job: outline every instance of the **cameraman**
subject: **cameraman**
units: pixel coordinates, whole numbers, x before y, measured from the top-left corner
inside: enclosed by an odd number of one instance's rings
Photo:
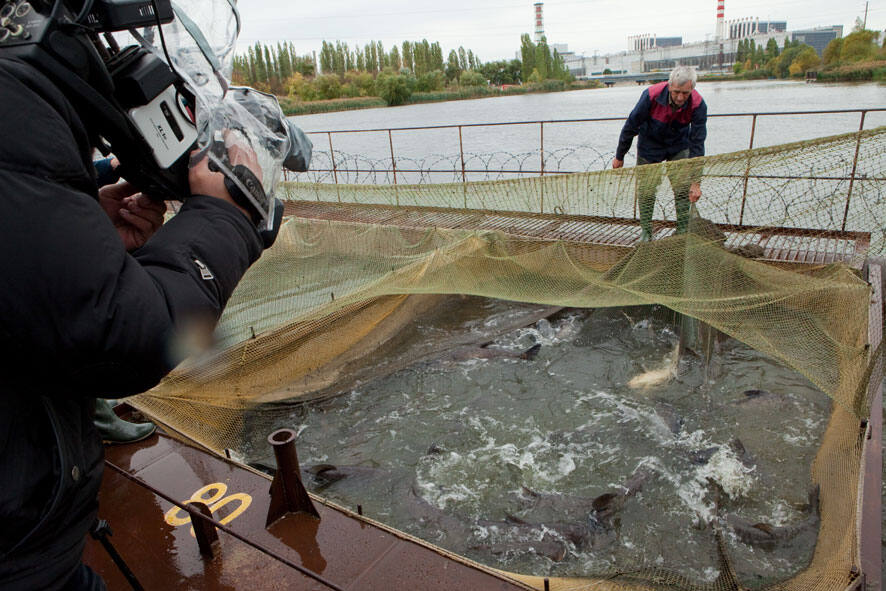
[[[115,398],[142,392],[153,386],[179,362],[176,343],[190,326],[214,324],[243,273],[261,254],[264,243],[246,211],[234,204],[221,173],[210,171],[205,157],[192,164],[189,177],[191,195],[171,221],[159,226],[161,211],[127,185],[111,185],[99,193],[91,157],[96,133],[56,85],[36,69],[16,59],[0,58],[0,193],[0,278],[0,590],[105,589],[100,578],[80,562],[86,536],[96,517],[98,492],[103,470],[103,448],[92,421],[96,397]],[[231,164],[242,164],[261,175],[248,149],[227,147]]]

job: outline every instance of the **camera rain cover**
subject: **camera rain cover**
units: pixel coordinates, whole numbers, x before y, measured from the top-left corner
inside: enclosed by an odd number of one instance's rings
[[[213,164],[247,195],[269,228],[272,224],[273,196],[283,165],[293,148],[288,123],[275,97],[249,88],[229,87],[235,46],[240,26],[239,16],[234,0],[180,0],[172,2],[175,20],[162,26],[162,39],[155,26],[129,31],[137,41],[169,64],[192,94],[195,102],[192,118],[198,131],[197,148],[206,149]],[[261,183],[265,195],[249,190],[233,171],[234,166],[219,147],[233,144],[253,150],[260,170],[253,171]],[[310,151],[304,157],[309,161]]]

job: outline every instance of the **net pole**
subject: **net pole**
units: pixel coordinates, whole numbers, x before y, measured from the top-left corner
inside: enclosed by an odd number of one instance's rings
[[[841,230],[845,231],[846,227],[851,196],[854,184],[856,174],[858,158],[862,133],[864,126],[866,111],[863,110],[861,114],[859,129],[857,135],[855,150],[852,169],[850,176],[849,188],[847,194],[846,202]]]
[[[340,192],[338,186],[337,167],[334,155],[332,140],[331,132],[327,132],[328,140],[330,151],[330,156],[332,164],[333,170],[334,180],[336,187],[337,198],[339,203],[341,202]]]
[[[544,184],[543,180],[545,163],[544,154],[544,123],[542,120],[540,123],[540,180],[540,189],[541,193],[540,200],[540,209],[539,213],[544,213]]]
[[[395,203],[399,208],[399,197],[397,187],[397,171],[393,145],[392,138],[392,133],[389,128],[388,133],[389,143],[391,159],[393,176],[393,181],[395,197]]]
[[[743,193],[739,219],[738,223],[740,227],[743,223],[743,216],[745,208],[749,175],[752,155],[749,153],[746,166],[743,183]],[[753,116],[748,151],[752,150],[754,142],[756,122],[757,120],[757,114],[754,114]]]
[[[467,209],[466,175],[465,174],[465,162],[463,146],[462,126],[460,124],[458,127],[459,140],[459,144],[461,167],[461,171],[463,192],[464,204],[464,208]]]

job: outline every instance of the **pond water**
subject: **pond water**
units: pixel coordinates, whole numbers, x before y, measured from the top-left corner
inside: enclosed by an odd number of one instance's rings
[[[724,340],[713,365],[690,354],[681,359],[675,378],[661,379],[677,342],[672,313],[660,308],[564,310],[543,319],[544,307],[468,297],[449,297],[366,360],[379,367],[376,378],[329,400],[292,408],[277,424],[298,430],[298,452],[303,467],[328,464],[305,476],[308,488],[336,502],[453,551],[501,569],[544,576],[579,576],[660,566],[702,582],[714,580],[719,572],[712,520],[722,519],[729,554],[741,579],[748,584],[769,582],[795,574],[811,557],[817,533],[817,517],[807,506],[810,467],[829,413],[830,400],[803,377],[731,339]],[[764,547],[747,538],[749,525],[763,522],[777,528],[805,524],[796,534]],[[658,376],[647,388],[633,388],[628,384],[639,375]],[[256,463],[274,463],[262,451],[251,454]],[[502,332],[523,317],[529,326]]]
[[[433,103],[291,117],[294,122],[308,132],[381,129],[448,125],[598,118],[615,118],[611,121],[546,123],[542,132],[539,124],[463,127],[460,141],[458,128],[393,131],[389,139],[387,131],[310,135],[315,147],[313,168],[331,171],[302,175],[306,179],[332,181],[329,139],[333,142],[337,169],[390,170],[392,151],[399,170],[422,169],[447,170],[422,177],[406,172],[398,172],[398,182],[442,182],[461,181],[461,153],[468,171],[516,170],[539,171],[542,142],[546,173],[600,170],[610,165],[623,121],[637,101],[643,89],[633,84],[610,88]],[[707,102],[709,115],[706,154],[716,154],[748,149],[751,140],[752,116],[722,117],[723,114],[882,108],[886,103],[886,86],[874,83],[852,84],[807,84],[803,82],[801,81],[700,82],[697,88]],[[753,146],[760,147],[850,132],[859,130],[860,113],[838,114],[765,116],[757,119]],[[352,176],[339,172],[339,182],[392,182],[391,174]],[[886,124],[886,111],[867,113],[863,127],[869,129]],[[634,165],[636,141],[625,163]],[[469,180],[488,178],[486,174],[476,173]]]

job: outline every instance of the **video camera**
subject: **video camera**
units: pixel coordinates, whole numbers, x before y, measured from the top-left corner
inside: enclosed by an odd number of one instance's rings
[[[189,153],[199,146],[208,152],[211,168],[225,173],[227,188],[237,202],[251,212],[259,229],[270,230],[275,222],[274,187],[282,166],[301,171],[308,169],[312,147],[304,134],[285,119],[275,97],[247,88],[229,87],[206,38],[187,16],[167,0],[0,0],[0,57],[15,57],[31,64],[55,82],[71,100],[93,134],[93,145],[106,154],[113,152],[120,162],[119,173],[143,192],[157,198],[180,200],[190,195],[188,181]],[[231,166],[220,134],[235,129],[258,155],[265,182],[261,182],[244,166]],[[176,43],[170,56],[163,26],[179,20],[188,42]],[[117,36],[133,40],[121,48]]]

